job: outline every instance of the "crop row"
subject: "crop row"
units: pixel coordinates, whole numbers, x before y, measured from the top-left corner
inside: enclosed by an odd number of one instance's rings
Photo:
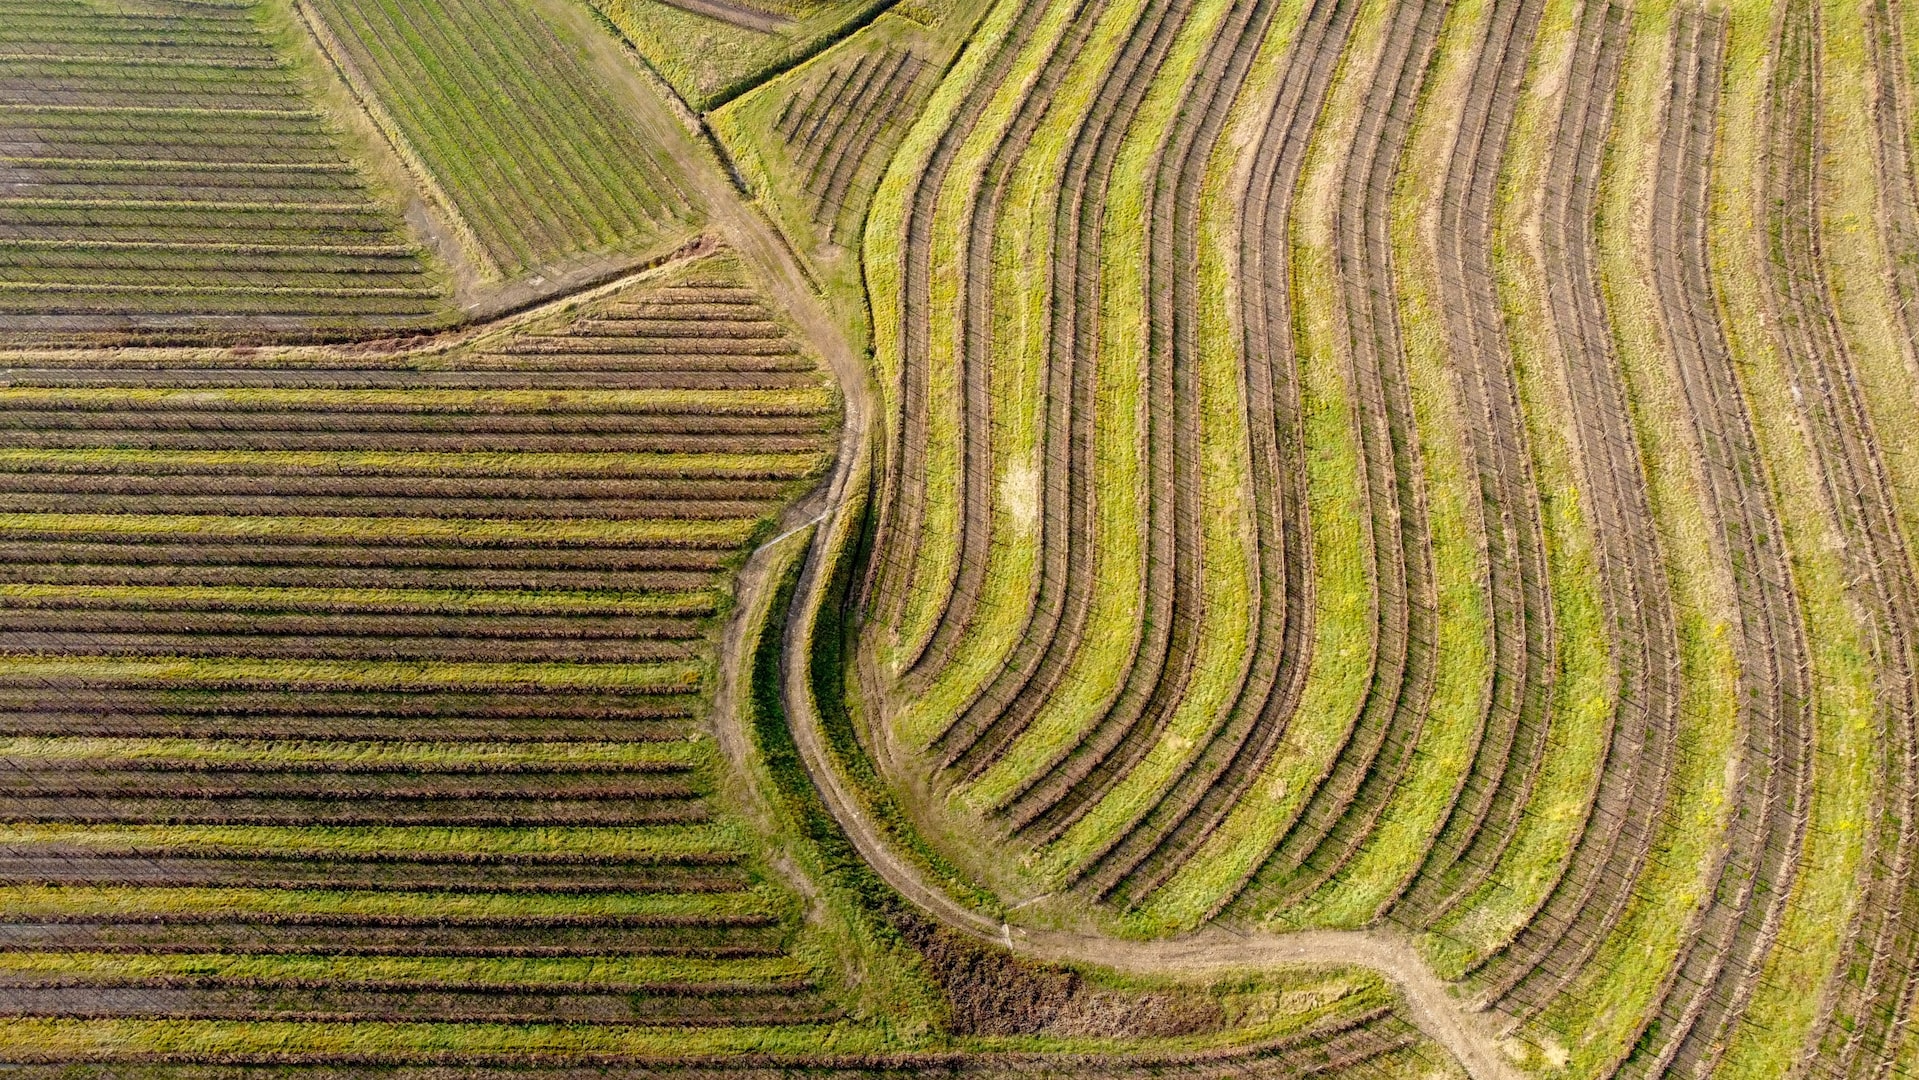
[[[1046,278],[1053,302],[1046,347],[1047,439],[1066,438],[1065,451],[1076,464],[1096,453],[1092,430],[1102,329],[1098,257],[1119,150],[1156,71],[1190,12],[1186,6],[1169,4],[1111,14],[1126,33],[1110,65],[1098,73],[1085,119],[1065,149],[1060,199],[1053,212],[1052,259]],[[963,404],[958,557],[940,603],[931,606],[932,627],[907,672],[908,679],[923,683],[947,666],[977,613],[994,545],[991,525],[995,493],[983,482],[994,462],[989,304],[994,229],[1016,173],[1014,164],[1046,119],[1026,99],[989,177],[991,201],[972,215],[966,313],[972,330],[961,343]],[[969,778],[995,763],[1036,718],[1041,683],[1065,676],[1079,653],[1096,551],[1092,537],[1073,528],[1087,518],[1062,520],[1057,487],[1044,491],[1042,557],[1037,600],[1013,645],[1013,661],[966,700],[932,742],[942,764]],[[1069,29],[1069,46],[1047,55],[1038,77],[1044,85],[1062,85],[1087,62],[1094,24]],[[1057,466],[1048,446],[1047,466],[1058,480]]]
[[[1087,881],[1099,896],[1136,904],[1168,880],[1223,820],[1267,763],[1299,699],[1306,671],[1305,655],[1311,632],[1309,538],[1305,529],[1305,487],[1296,354],[1292,346],[1291,214],[1308,144],[1351,30],[1354,8],[1340,3],[1315,3],[1307,14],[1296,45],[1288,51],[1278,93],[1255,151],[1244,204],[1248,215],[1240,257],[1243,326],[1260,566],[1257,637],[1249,650],[1254,657],[1229,714],[1188,769],[1142,817],[1087,868]]]
[[[665,989],[638,993],[617,989],[602,993],[562,992],[534,985],[523,992],[378,986],[360,989],[346,983],[308,989],[282,986],[173,988],[138,982],[125,986],[0,988],[0,1016],[81,1019],[132,1017],[333,1023],[415,1021],[482,1024],[577,1023],[686,1027],[719,1025],[824,1023],[838,1018],[840,1012],[816,996],[780,986],[721,994],[695,987],[677,994]]]
[[[798,173],[795,181],[809,199],[811,216],[835,241],[845,242],[856,222],[851,212],[856,208],[855,192],[876,182],[876,166],[904,134],[903,126],[928,91],[925,62],[908,50],[884,49],[863,53],[835,67],[789,98],[774,126],[787,141]]]
[[[1540,4],[1500,4],[1477,58],[1464,130],[1472,134],[1456,145],[1442,201],[1439,247],[1451,350],[1469,364],[1458,377],[1479,485],[1479,515],[1489,552],[1482,585],[1491,597],[1493,669],[1484,715],[1475,741],[1473,766],[1467,771],[1418,874],[1402,886],[1395,917],[1429,925],[1487,878],[1510,842],[1542,761],[1553,680],[1551,604],[1540,510],[1523,415],[1502,325],[1492,266],[1492,216],[1498,170],[1507,150],[1519,90],[1541,16]]]
[[[1390,200],[1410,131],[1411,104],[1417,100],[1442,28],[1440,5],[1418,4],[1396,11],[1341,175],[1341,196],[1335,215],[1337,265],[1344,288],[1352,384],[1358,406],[1360,455],[1370,515],[1371,580],[1376,606],[1371,677],[1357,714],[1308,798],[1254,880],[1255,896],[1288,899],[1303,894],[1336,872],[1363,838],[1405,769],[1426,717],[1434,679],[1437,617],[1431,540],[1411,392],[1391,278]]]

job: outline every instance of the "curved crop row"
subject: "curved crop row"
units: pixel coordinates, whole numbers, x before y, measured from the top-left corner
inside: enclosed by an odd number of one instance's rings
[[[1145,816],[1089,866],[1089,880],[1100,893],[1136,902],[1165,882],[1216,827],[1263,768],[1296,706],[1306,673],[1312,622],[1310,537],[1304,525],[1306,491],[1299,419],[1298,361],[1291,343],[1291,211],[1310,133],[1322,106],[1352,25],[1353,5],[1315,2],[1286,61],[1278,95],[1268,113],[1241,202],[1245,215],[1241,240],[1242,318],[1260,565],[1257,635],[1231,711],[1192,765]]]
[[[1313,790],[1238,902],[1261,902],[1298,896],[1330,875],[1364,836],[1365,825],[1335,841],[1363,788],[1375,814],[1381,794],[1395,785],[1423,725],[1434,672],[1436,601],[1415,429],[1394,298],[1387,203],[1399,171],[1411,117],[1443,21],[1443,5],[1421,3],[1396,10],[1340,179],[1340,202],[1335,216],[1336,256],[1342,281],[1347,363],[1354,394],[1368,506],[1375,623],[1370,681],[1357,713],[1320,775],[1311,781]]]

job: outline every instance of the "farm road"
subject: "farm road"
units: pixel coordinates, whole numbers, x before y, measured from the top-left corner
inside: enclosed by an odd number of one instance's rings
[[[818,523],[787,626],[783,681],[789,719],[805,766],[828,808],[863,857],[890,886],[950,928],[1034,959],[1096,966],[1136,975],[1207,975],[1284,964],[1352,965],[1377,971],[1396,986],[1404,998],[1406,1018],[1452,1054],[1475,1080],[1520,1080],[1520,1073],[1499,1049],[1488,1018],[1469,1010],[1423,962],[1405,936],[1388,930],[1237,933],[1216,927],[1172,939],[1143,941],[999,924],[960,904],[921,876],[915,866],[895,853],[861,809],[828,757],[808,685],[807,649],[794,647],[806,613],[816,607],[827,584],[822,574],[853,480],[867,466],[874,401],[867,371],[782,237],[730,182],[721,166],[683,125],[694,117],[685,111],[679,131],[667,141],[674,157],[707,206],[711,223],[793,321],[838,382],[844,401],[844,422],[834,467],[818,490],[788,510],[777,537],[755,552],[739,576],[735,613],[722,642],[723,683],[715,711],[721,747],[737,758],[746,747],[740,709],[749,662],[742,624],[773,586],[772,551],[791,531]],[[669,116],[663,89],[633,71],[635,96]]]

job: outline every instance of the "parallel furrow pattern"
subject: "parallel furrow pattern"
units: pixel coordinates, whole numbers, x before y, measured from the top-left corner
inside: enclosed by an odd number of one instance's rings
[[[246,5],[163,3],[141,13],[87,0],[8,0],[0,6],[0,332],[260,325],[307,332],[418,325],[437,316],[439,290],[393,217],[373,202],[358,171],[346,162],[327,119],[304,98],[297,79]]]
[[[279,354],[198,354],[199,368],[15,367],[0,399],[0,815],[0,1015],[15,1018],[569,1023],[659,1026],[816,1023],[839,1015],[804,962],[788,955],[789,923],[714,805],[713,755],[698,716],[713,634],[739,548],[818,474],[833,421],[820,373],[724,253],[584,308],[438,352],[377,354],[361,366],[281,366]]]

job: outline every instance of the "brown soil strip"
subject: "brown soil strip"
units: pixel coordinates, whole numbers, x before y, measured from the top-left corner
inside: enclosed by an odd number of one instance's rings
[[[1614,354],[1612,332],[1599,281],[1594,224],[1603,155],[1631,19],[1624,8],[1610,6],[1586,12],[1549,171],[1545,238],[1548,291],[1570,391],[1599,563],[1601,592],[1612,631],[1619,696],[1607,725],[1608,751],[1577,844],[1543,902],[1511,942],[1484,959],[1476,975],[1484,1001],[1522,1019],[1538,1013],[1583,968],[1622,916],[1663,817],[1676,741],[1679,694],[1678,648],[1670,592],[1626,385]]]
[[[1473,760],[1419,869],[1390,908],[1396,921],[1415,927],[1429,926],[1487,879],[1515,832],[1543,758],[1556,663],[1550,589],[1539,498],[1492,263],[1492,233],[1498,181],[1542,6],[1524,1],[1497,5],[1480,55],[1439,207],[1438,241],[1439,283],[1467,439],[1479,479],[1478,531],[1486,553],[1482,580],[1490,600],[1492,674],[1474,743]]]

